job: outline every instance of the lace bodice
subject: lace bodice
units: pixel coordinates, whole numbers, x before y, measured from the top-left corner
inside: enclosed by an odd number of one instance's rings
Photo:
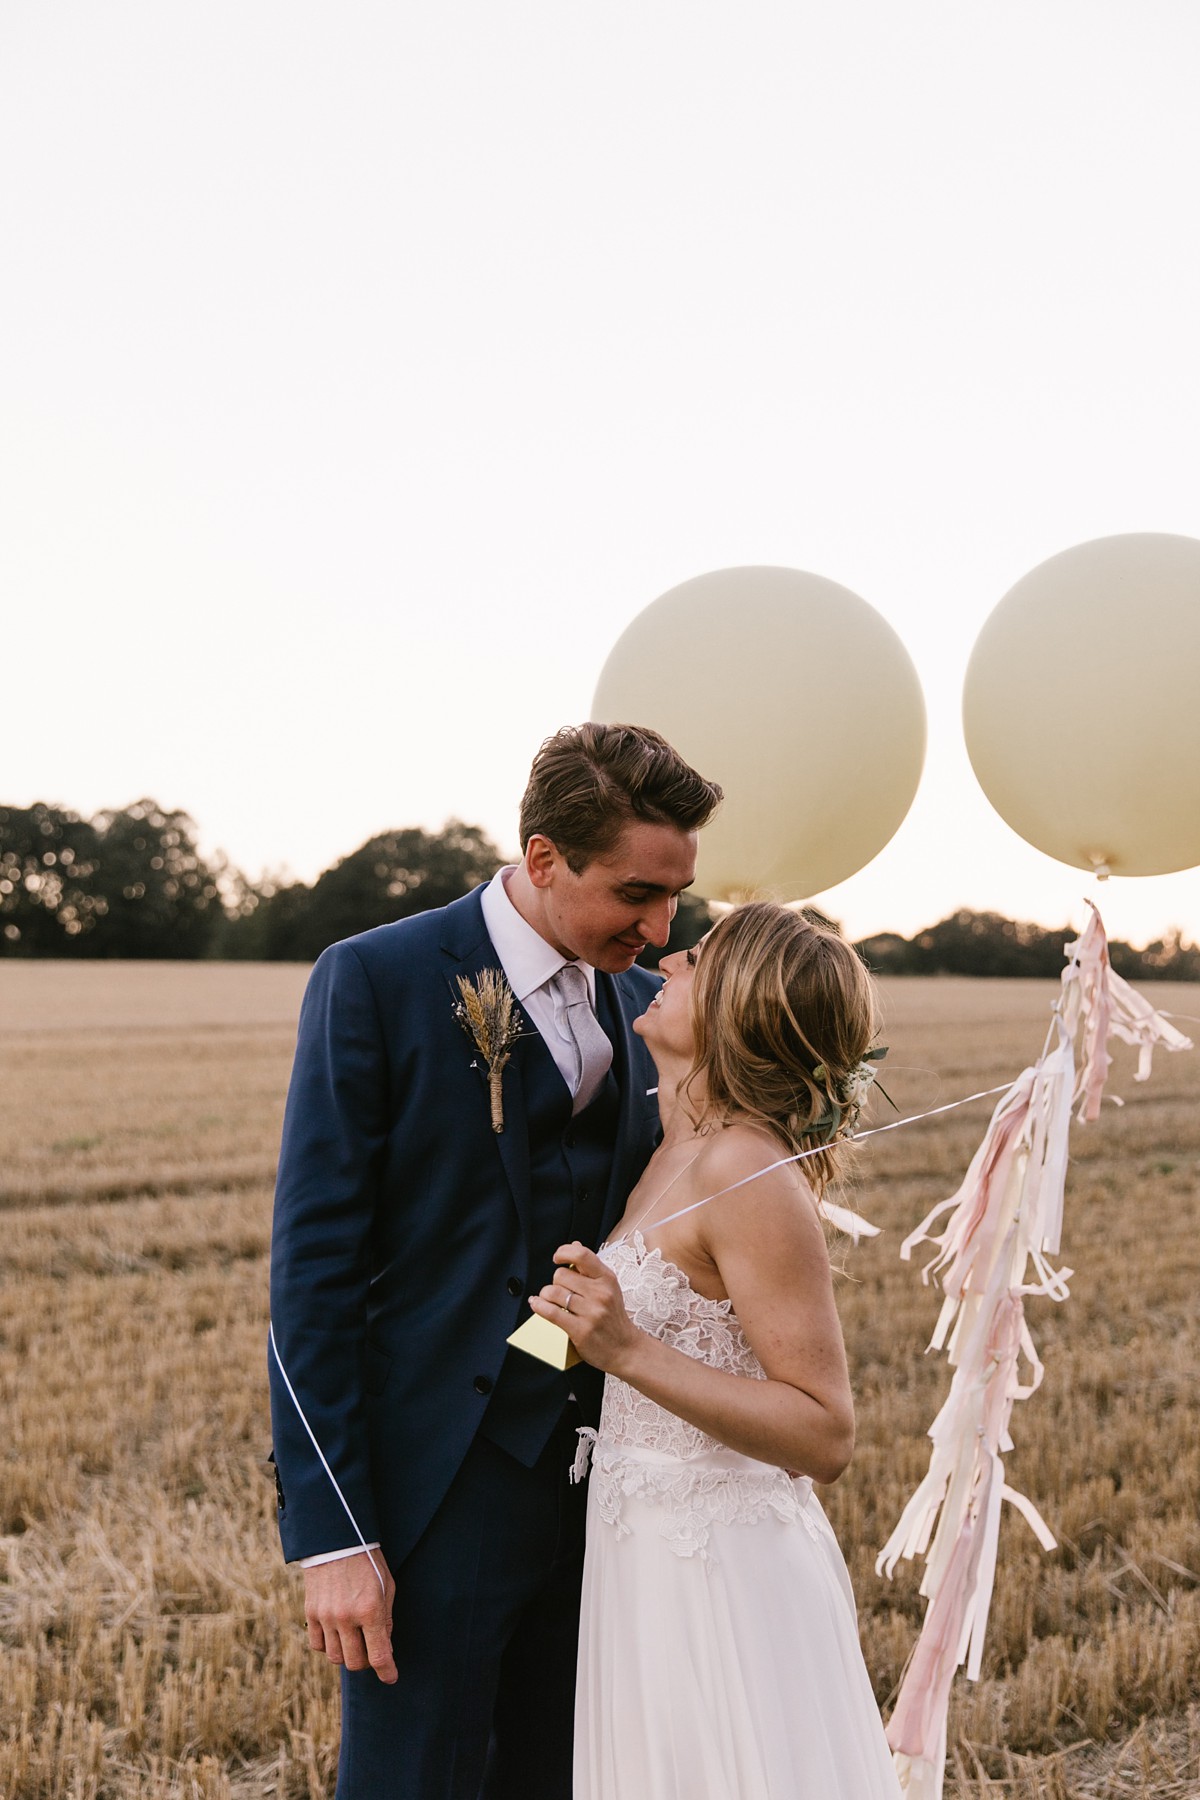
[[[697,1294],[680,1268],[664,1259],[659,1249],[647,1250],[640,1232],[604,1247],[599,1255],[618,1277],[627,1310],[635,1325],[693,1358],[730,1373],[761,1380],[765,1375],[739,1324],[730,1301],[715,1301]],[[620,1380],[609,1376],[606,1380],[599,1436],[601,1442],[635,1446],[661,1452],[683,1461],[722,1448],[717,1440],[673,1415]]]
[[[801,1518],[810,1531],[817,1529],[804,1512],[812,1490],[811,1481],[736,1452],[611,1375],[606,1378],[599,1431],[584,1430],[576,1473],[582,1475],[590,1440],[593,1488],[600,1517],[622,1533],[622,1501],[633,1494],[662,1508],[661,1531],[678,1555],[706,1554],[712,1523],[750,1523],[771,1512],[785,1519]],[[600,1257],[617,1275],[628,1312],[636,1325],[679,1351],[711,1366],[748,1379],[765,1380],[763,1368],[746,1338],[729,1301],[714,1301],[695,1292],[681,1268],[664,1259],[659,1249],[648,1250],[639,1232],[603,1247]]]

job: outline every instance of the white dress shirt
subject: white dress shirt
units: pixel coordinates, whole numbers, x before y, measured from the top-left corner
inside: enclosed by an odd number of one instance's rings
[[[566,1005],[560,990],[549,985],[570,959],[558,952],[519,913],[507,894],[506,881],[517,865],[507,865],[498,871],[481,896],[484,922],[501,967],[527,1022],[540,1033],[569,1089],[573,1087],[578,1053],[566,1022]],[[322,1553],[301,1559],[301,1566],[307,1568],[380,1548],[378,1542]],[[576,964],[584,973],[593,1010],[596,1003],[596,973],[593,967],[581,961]]]
[[[552,947],[519,913],[507,893],[507,878],[514,872],[515,864],[499,870],[481,896],[484,921],[502,968],[524,1017],[540,1034],[569,1088],[574,1085],[577,1057],[576,1045],[567,1025],[565,1000],[558,986],[550,986],[558,972],[571,960]],[[592,966],[580,961],[576,965],[585,976],[591,1007],[596,1006],[596,972]]]

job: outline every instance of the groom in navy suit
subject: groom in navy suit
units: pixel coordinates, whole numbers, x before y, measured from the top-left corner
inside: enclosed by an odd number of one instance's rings
[[[520,813],[522,861],[455,904],[337,943],[318,960],[305,996],[283,1134],[272,1247],[271,1389],[281,1537],[287,1559],[304,1563],[309,1643],[343,1668],[340,1800],[569,1800],[576,1637],[583,1544],[582,1494],[568,1482],[578,1425],[597,1422],[601,1376],[582,1365],[565,1374],[506,1345],[565,1240],[602,1241],[657,1140],[654,1066],[631,1028],[659,983],[633,963],[645,945],[666,943],[678,896],[694,877],[696,835],[722,796],[653,731],[592,724],[557,732],[537,753]],[[489,973],[512,993],[522,1030],[501,1077],[497,1131],[485,1059],[459,1020],[460,976],[477,988]]]

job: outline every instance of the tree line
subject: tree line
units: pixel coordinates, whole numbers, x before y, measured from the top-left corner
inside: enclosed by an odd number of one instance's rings
[[[481,828],[452,819],[437,833],[413,827],[381,832],[321,873],[312,884],[267,876],[253,882],[226,860],[201,855],[190,815],[145,798],[121,809],[104,811],[89,819],[54,805],[0,806],[0,956],[25,957],[313,961],[327,946],[354,933],[449,903],[489,878],[506,858]],[[710,920],[704,903],[684,897],[668,949],[696,941]]]
[[[53,805],[0,806],[0,956],[21,957],[208,959],[310,962],[339,938],[450,902],[489,878],[505,857],[481,828],[451,819],[438,833],[412,827],[378,833],[309,883],[262,878],[255,883],[223,859],[202,857],[190,815],[146,799],[87,818]],[[895,933],[876,934],[857,946],[872,969],[881,974],[1058,977],[1063,965],[1062,946],[1073,934],[1068,926],[1052,929],[990,913],[961,910],[907,939]],[[1129,980],[1200,980],[1200,950],[1174,931],[1140,951],[1118,940],[1109,944],[1113,967]],[[713,917],[703,901],[684,895],[667,950],[696,941]],[[664,952],[650,951],[643,960],[653,966]]]
[[[1079,934],[1069,925],[1050,928],[993,913],[961,909],[908,939],[886,932],[860,941],[857,948],[875,973],[890,975],[964,975],[982,977],[1059,978],[1064,965],[1063,946]],[[1140,950],[1119,939],[1109,939],[1110,962],[1115,972],[1128,980],[1200,981],[1200,947],[1187,943],[1176,927]]]

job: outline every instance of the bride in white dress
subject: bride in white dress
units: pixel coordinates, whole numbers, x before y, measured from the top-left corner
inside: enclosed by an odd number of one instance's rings
[[[665,985],[637,1026],[658,1066],[664,1138],[599,1256],[577,1242],[559,1249],[557,1277],[534,1302],[608,1378],[592,1455],[576,1713],[574,1800],[895,1800],[900,1792],[858,1642],[853,1595],[842,1555],[812,1487],[835,1480],[850,1460],[854,1428],[849,1382],[817,1197],[836,1169],[838,1137],[852,1126],[869,1080],[876,1019],[870,978],[844,939],[785,909],[757,903],[729,913],[696,949],[664,958]],[[772,1169],[779,1160],[816,1147],[814,1157]]]

